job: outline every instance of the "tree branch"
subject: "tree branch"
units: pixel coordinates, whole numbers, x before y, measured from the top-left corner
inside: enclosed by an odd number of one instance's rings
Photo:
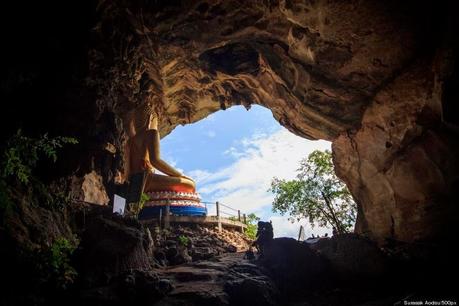
[[[339,233],[345,233],[346,231],[344,230],[342,225],[337,218],[330,201],[323,191],[321,191],[322,197],[324,198],[325,202],[334,222]]]

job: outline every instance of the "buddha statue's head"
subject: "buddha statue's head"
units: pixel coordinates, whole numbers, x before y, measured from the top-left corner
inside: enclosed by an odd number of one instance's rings
[[[156,111],[147,103],[140,106],[129,112],[126,116],[125,121],[125,125],[126,131],[130,138],[141,132],[150,129],[158,129],[158,115]]]

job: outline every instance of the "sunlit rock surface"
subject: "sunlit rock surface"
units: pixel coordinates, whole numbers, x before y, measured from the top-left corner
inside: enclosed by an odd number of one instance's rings
[[[235,104],[249,106],[254,103],[269,107],[276,118],[291,131],[304,137],[334,139],[339,133],[359,124],[363,111],[377,92],[413,59],[423,28],[417,25],[407,11],[393,4],[384,4],[371,1],[365,2],[342,1],[320,2],[287,1],[273,2],[251,1],[242,6],[236,1],[205,2],[191,1],[182,4],[129,6],[125,8],[128,4],[101,4],[102,17],[94,31],[111,51],[118,51],[113,59],[110,78],[96,78],[96,72],[108,68],[99,64],[107,61],[106,50],[93,50],[93,78],[101,84],[111,83],[106,95],[100,98],[115,100],[120,108],[130,108],[151,99],[163,110],[162,131],[167,134],[176,125],[194,122],[219,109],[224,109]],[[116,41],[104,31],[115,26],[113,35],[126,43],[113,46]]]
[[[367,233],[373,238],[390,238],[403,241],[430,240],[440,237],[446,238],[452,235],[451,226],[457,217],[457,206],[453,197],[457,184],[459,144],[457,136],[442,125],[437,110],[441,98],[436,90],[435,75],[427,63],[420,63],[407,70],[376,95],[373,104],[365,111],[361,128],[354,132],[343,134],[333,142],[334,159],[338,175],[344,179],[360,205],[361,213],[356,229],[361,233]]]

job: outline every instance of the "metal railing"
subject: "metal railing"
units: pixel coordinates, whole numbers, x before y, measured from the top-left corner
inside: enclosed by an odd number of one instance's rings
[[[237,209],[233,208],[218,201],[214,202],[206,201],[201,201],[206,207],[206,211],[209,212],[208,205],[216,205],[216,215],[206,214],[209,216],[214,216],[217,218],[218,228],[220,232],[222,229],[222,223],[221,221],[222,215],[227,216],[226,219],[233,221],[237,221],[244,224],[247,224],[247,218],[245,213],[241,213],[241,211]],[[169,200],[167,200],[167,203],[164,214],[161,209],[159,214],[160,223],[164,220],[165,228],[169,228],[169,223],[170,209]],[[100,204],[88,202],[74,198],[72,201],[87,204],[94,205],[98,205]],[[241,229],[243,232],[243,225]],[[85,210],[84,215],[85,217]]]
[[[241,214],[241,211],[233,208],[218,201],[214,202],[205,201],[201,201],[204,205],[205,203],[207,212],[209,211],[208,206],[209,205],[215,205],[216,207],[216,214],[215,216],[217,217],[218,227],[219,231],[221,231],[222,225],[221,226],[221,221],[222,215],[228,216],[230,220],[242,222],[242,223],[246,224],[247,222],[246,214],[244,213]]]

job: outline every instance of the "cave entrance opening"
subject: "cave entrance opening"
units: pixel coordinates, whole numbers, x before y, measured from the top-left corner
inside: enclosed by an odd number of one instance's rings
[[[274,118],[270,110],[254,104],[248,112],[243,106],[236,106],[214,113],[195,123],[177,127],[168,135],[161,140],[161,154],[166,161],[196,181],[197,190],[204,202],[220,202],[247,213],[254,213],[264,220],[273,220],[276,236],[284,236],[297,237],[300,224],[306,226],[306,222],[291,224],[285,217],[271,213],[273,194],[268,191],[273,177],[293,179],[300,164],[300,160],[306,157],[314,150],[330,150],[331,143],[323,140],[313,141],[295,135],[280,125]],[[315,228],[315,234],[324,234],[332,230]],[[209,213],[212,214],[216,206],[209,206]]]

